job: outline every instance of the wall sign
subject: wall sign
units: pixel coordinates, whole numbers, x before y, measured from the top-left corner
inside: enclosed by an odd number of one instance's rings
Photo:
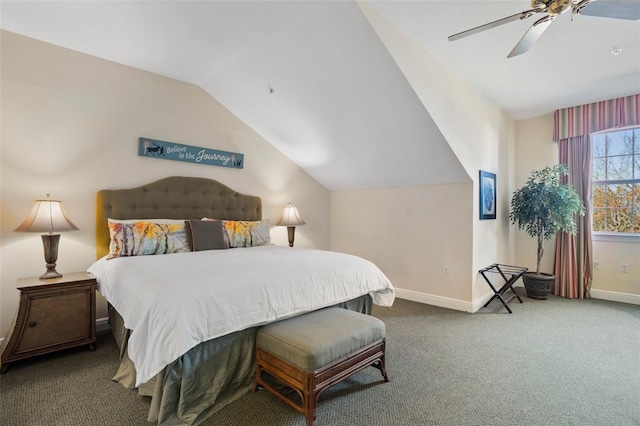
[[[197,163],[211,165],[241,169],[243,168],[244,154],[223,151],[169,142],[139,137],[138,156],[159,158],[169,160]]]

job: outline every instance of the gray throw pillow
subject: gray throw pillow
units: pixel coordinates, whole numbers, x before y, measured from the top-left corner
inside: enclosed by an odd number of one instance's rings
[[[225,246],[223,234],[222,222],[218,221],[187,220],[185,223],[192,251],[212,250],[219,249],[225,249]]]

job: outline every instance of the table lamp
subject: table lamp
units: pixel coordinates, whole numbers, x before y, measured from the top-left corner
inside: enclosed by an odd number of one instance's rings
[[[279,226],[287,226],[289,247],[294,247],[295,226],[305,225],[305,221],[301,218],[300,214],[295,206],[290,203],[285,207],[282,219],[276,224]]]
[[[58,247],[60,236],[57,232],[79,230],[79,228],[71,222],[64,212],[61,201],[54,200],[50,200],[50,194],[47,194],[47,200],[36,200],[30,213],[26,219],[14,230],[17,232],[48,232],[45,234],[41,235],[43,243],[47,271],[39,277],[42,280],[58,278],[63,276],[55,270],[58,253]]]

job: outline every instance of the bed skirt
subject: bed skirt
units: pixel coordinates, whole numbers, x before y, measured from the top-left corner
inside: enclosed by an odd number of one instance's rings
[[[255,373],[255,339],[258,327],[253,327],[202,343],[192,349],[165,368],[148,382],[138,387],[139,394],[152,397],[147,421],[162,425],[197,424],[251,390]],[[117,372],[113,379],[129,389],[134,389],[136,373],[134,365],[127,355],[127,343],[130,331],[126,329],[122,318],[113,307],[109,304],[109,318],[113,335],[120,350],[121,363]],[[366,295],[359,298],[336,305],[351,310],[367,314],[372,314],[373,303],[370,296]]]

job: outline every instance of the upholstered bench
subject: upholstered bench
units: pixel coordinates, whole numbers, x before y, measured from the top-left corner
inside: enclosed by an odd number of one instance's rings
[[[306,416],[306,426],[312,425],[316,415],[316,406],[322,391],[370,365],[379,368],[385,381],[389,381],[385,367],[385,324],[375,317],[336,307],[332,307],[284,320],[261,327],[257,332],[256,345],[256,375],[253,389],[254,393],[260,385]],[[262,378],[265,372],[288,387],[288,392],[279,390]],[[286,395],[294,392],[299,396],[300,404]]]

